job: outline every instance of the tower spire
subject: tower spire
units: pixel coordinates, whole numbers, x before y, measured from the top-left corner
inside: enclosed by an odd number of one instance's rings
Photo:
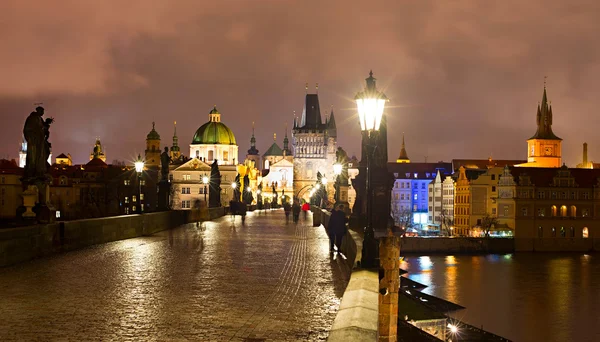
[[[402,134],[402,144],[400,154],[397,160],[397,163],[410,163],[410,159],[408,157],[407,152],[405,146],[405,140],[404,131]]]
[[[536,116],[536,120],[537,128],[536,134],[530,139],[539,139],[562,140],[554,134],[552,130],[552,124],[553,116],[552,112],[551,103],[549,103],[547,95],[546,80],[547,77],[544,77],[544,86],[542,100],[538,105]]]
[[[180,155],[180,149],[178,145],[178,139],[176,129],[176,121],[174,121],[174,132],[172,145],[170,151],[170,155],[173,161],[179,159]]]

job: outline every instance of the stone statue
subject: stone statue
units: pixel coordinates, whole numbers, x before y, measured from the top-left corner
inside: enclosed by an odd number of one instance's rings
[[[221,207],[221,186],[220,188],[221,182],[221,175],[218,167],[218,163],[216,158],[211,166],[210,182],[209,189],[209,207]]]
[[[160,157],[161,163],[161,180],[168,180],[169,172],[169,165],[171,161],[171,158],[169,154],[168,147],[165,147],[163,152]]]
[[[32,112],[26,120],[23,131],[24,137],[27,143],[27,150],[25,170],[25,178],[45,178],[48,168],[47,164],[47,160],[50,154],[50,149],[51,145],[48,141],[49,135],[49,128],[55,119],[51,118],[47,118],[43,121],[44,107],[37,107],[35,112]]]

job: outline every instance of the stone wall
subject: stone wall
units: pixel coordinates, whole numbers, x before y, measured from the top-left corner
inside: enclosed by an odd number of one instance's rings
[[[459,237],[451,238],[437,237],[433,238],[411,237],[405,237],[400,240],[400,248],[401,254],[414,253],[424,254],[435,253],[463,253],[467,254],[474,253],[480,254],[495,253],[511,253],[515,251],[515,239],[509,238],[465,238]]]
[[[361,258],[362,242],[362,237],[354,231],[349,230],[342,241],[341,250],[351,271],[350,279],[342,298],[338,312],[329,333],[328,341],[332,342],[343,341],[377,341],[378,320],[379,276],[376,271],[360,269],[356,267]],[[327,230],[330,215],[329,211],[313,208],[313,222],[319,222]]]
[[[185,223],[213,219],[224,215],[226,208],[211,208],[203,213],[195,210],[158,212],[139,215],[130,215],[60,222],[46,225],[38,225],[0,230],[0,267],[6,266],[44,256],[97,244],[153,234],[160,231],[174,228]]]

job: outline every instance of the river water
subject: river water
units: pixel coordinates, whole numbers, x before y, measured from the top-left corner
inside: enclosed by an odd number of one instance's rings
[[[400,266],[408,272],[407,277],[428,286],[423,292],[443,298],[466,307],[467,309],[455,312],[451,316],[514,341],[600,341],[600,254],[552,254],[516,253],[518,254],[472,256],[445,256],[441,255],[423,256],[407,256]]]

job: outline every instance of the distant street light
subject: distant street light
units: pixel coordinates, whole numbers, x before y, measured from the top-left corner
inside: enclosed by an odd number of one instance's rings
[[[142,192],[141,177],[144,167],[144,162],[141,157],[138,153],[138,157],[134,164],[137,175],[138,183],[138,187],[139,205],[137,209],[137,213],[141,214],[143,209]]]
[[[202,177],[202,181],[204,185],[204,198],[205,202],[207,205],[208,207],[207,198],[207,186],[209,182],[209,178],[206,174]]]
[[[338,176],[342,173],[343,169],[343,165],[340,163],[335,163],[333,166],[334,173],[337,177]]]
[[[237,185],[234,181],[231,185],[232,189],[236,189]]]
[[[322,179],[321,177],[321,182],[324,186],[327,185],[328,181],[327,178],[323,177]]]

